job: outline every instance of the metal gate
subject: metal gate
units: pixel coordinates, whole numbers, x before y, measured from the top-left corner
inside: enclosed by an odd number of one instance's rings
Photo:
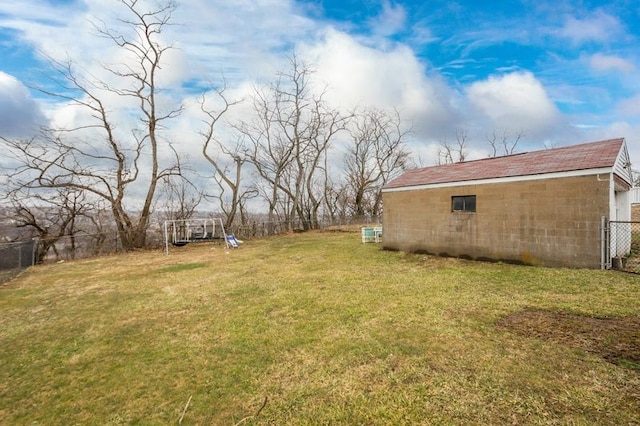
[[[640,273],[640,222],[628,221],[609,221],[603,220],[602,233],[602,269],[614,269],[637,273]]]

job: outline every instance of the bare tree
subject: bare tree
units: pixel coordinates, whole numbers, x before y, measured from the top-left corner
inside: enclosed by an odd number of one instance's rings
[[[461,128],[456,128],[456,143],[451,143],[445,138],[439,142],[437,164],[441,165],[465,161],[468,154],[468,149],[467,145],[468,141],[468,130]]]
[[[89,200],[86,193],[67,188],[59,188],[54,191],[36,191],[25,188],[13,188],[5,195],[15,227],[27,230],[29,237],[37,239],[36,249],[34,259],[36,263],[42,262],[49,253],[53,252],[57,260],[61,257],[56,244],[63,238],[68,240],[65,245],[70,258],[74,258],[76,253],[76,237],[81,232],[82,218],[91,218],[94,213],[94,201]],[[94,229],[89,230],[85,229],[85,233],[93,233]]]
[[[302,211],[299,211],[299,216],[304,217],[303,224],[316,229],[319,225],[319,210],[323,203],[326,192],[326,187],[331,172],[328,163],[328,156],[332,141],[337,133],[344,130],[351,118],[351,114],[346,116],[337,111],[326,106],[321,95],[312,102],[312,118],[309,137],[307,142],[299,146],[300,151],[297,157],[300,177],[305,183],[306,194],[303,195],[301,203]]]
[[[185,220],[192,217],[203,198],[203,194],[188,180],[182,176],[166,176],[163,180],[160,187],[161,198],[163,199],[162,217],[166,220]]]
[[[230,229],[236,220],[238,213],[242,224],[245,224],[246,219],[245,202],[249,199],[255,197],[257,193],[257,189],[242,186],[243,168],[247,160],[243,150],[241,140],[231,144],[225,143],[218,138],[215,131],[215,127],[229,108],[239,103],[239,101],[230,102],[225,96],[224,88],[215,92],[223,105],[217,110],[206,107],[206,94],[202,95],[200,102],[201,111],[206,115],[204,130],[199,132],[202,137],[202,155],[212,167],[214,172],[213,178],[220,192],[213,196],[218,200],[219,206],[225,217],[225,228]]]
[[[275,123],[278,117],[272,105],[279,101],[271,97],[275,94],[256,88],[253,99],[253,107],[255,114],[253,120],[242,122],[235,127],[244,138],[244,154],[247,160],[254,167],[257,177],[256,187],[260,195],[267,204],[268,210],[268,223],[274,223],[278,216],[278,207],[280,203],[282,182],[285,176],[285,172],[293,160],[293,147],[277,134]]]
[[[164,177],[181,174],[178,157],[174,154],[175,161],[161,165],[161,153],[175,154],[170,143],[161,137],[167,121],[181,114],[182,106],[165,111],[159,107],[157,78],[165,54],[170,47],[160,44],[159,39],[164,27],[169,24],[175,5],[170,2],[151,11],[142,11],[143,3],[136,0],[119,0],[131,18],[121,21],[133,31],[131,36],[119,33],[99,21],[94,25],[99,35],[109,40],[125,53],[129,61],[114,65],[102,65],[103,69],[122,84],[116,86],[87,73],[83,75],[75,69],[72,62],[54,64],[59,74],[60,90],[43,92],[90,113],[89,121],[75,128],[48,129],[39,138],[23,141],[0,138],[20,165],[10,178],[21,187],[32,189],[47,188],[87,192],[105,201],[113,216],[124,249],[144,247],[158,185]],[[130,113],[138,119],[138,124],[127,137],[118,132],[107,100],[114,97],[132,100],[138,111]],[[126,204],[135,199],[137,208],[131,210]]]
[[[491,149],[489,157],[494,157],[502,155],[510,155],[514,154],[518,143],[525,135],[524,131],[513,132],[506,129],[499,135],[495,128],[491,134],[486,136],[486,139]]]
[[[409,152],[404,144],[404,140],[409,131],[403,127],[400,115],[397,110],[392,114],[376,109],[370,109],[356,115],[351,132],[351,143],[348,148],[345,160],[345,168],[349,192],[352,198],[352,213],[356,216],[362,216],[366,214],[377,215],[381,214],[381,188],[392,178],[407,168],[409,159]]]
[[[341,220],[347,219],[351,213],[353,203],[351,201],[350,193],[348,185],[343,179],[335,179],[327,173],[324,188],[324,203],[327,215],[332,223]]]
[[[319,183],[321,174],[326,172],[323,160],[336,133],[343,129],[348,118],[329,107],[323,99],[324,93],[313,94],[310,87],[312,69],[294,54],[290,59],[290,68],[280,74],[278,80],[265,90],[256,89],[253,101],[255,117],[252,121],[244,121],[236,127],[246,140],[245,155],[262,181],[261,192],[268,204],[270,223],[279,217],[291,225],[298,219],[305,229],[316,225],[318,211],[323,199],[323,186]]]

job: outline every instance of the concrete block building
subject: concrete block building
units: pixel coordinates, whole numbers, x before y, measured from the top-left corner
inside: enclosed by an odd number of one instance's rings
[[[383,189],[383,248],[483,260],[493,260],[538,265],[596,268],[603,267],[609,259],[603,257],[619,255],[605,250],[602,225],[609,221],[629,221],[631,217],[631,163],[624,139],[613,139],[565,147],[410,170],[388,183]]]

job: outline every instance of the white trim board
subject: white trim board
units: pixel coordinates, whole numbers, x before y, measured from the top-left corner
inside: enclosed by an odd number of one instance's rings
[[[507,177],[471,180],[428,184],[382,189],[382,192],[394,192],[441,188],[476,185],[530,181],[560,178],[606,174],[606,178],[601,179],[608,181],[613,171],[613,167],[600,168],[584,170],[580,170],[530,175]]]

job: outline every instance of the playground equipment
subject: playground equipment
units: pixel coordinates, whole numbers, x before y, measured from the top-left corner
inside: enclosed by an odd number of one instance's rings
[[[382,242],[382,238],[383,230],[382,226],[366,226],[361,228],[361,232],[362,242],[365,243],[373,242],[378,243]]]
[[[206,219],[196,219],[166,220],[164,223],[164,234],[166,253],[168,256],[170,244],[177,247],[184,246],[192,242],[200,242],[217,240],[224,243],[227,248],[231,247],[224,229],[222,218],[208,218]]]
[[[229,246],[232,248],[239,248],[239,245],[243,242],[241,241],[236,239],[236,237],[232,234],[226,236],[226,241],[228,248]]]

